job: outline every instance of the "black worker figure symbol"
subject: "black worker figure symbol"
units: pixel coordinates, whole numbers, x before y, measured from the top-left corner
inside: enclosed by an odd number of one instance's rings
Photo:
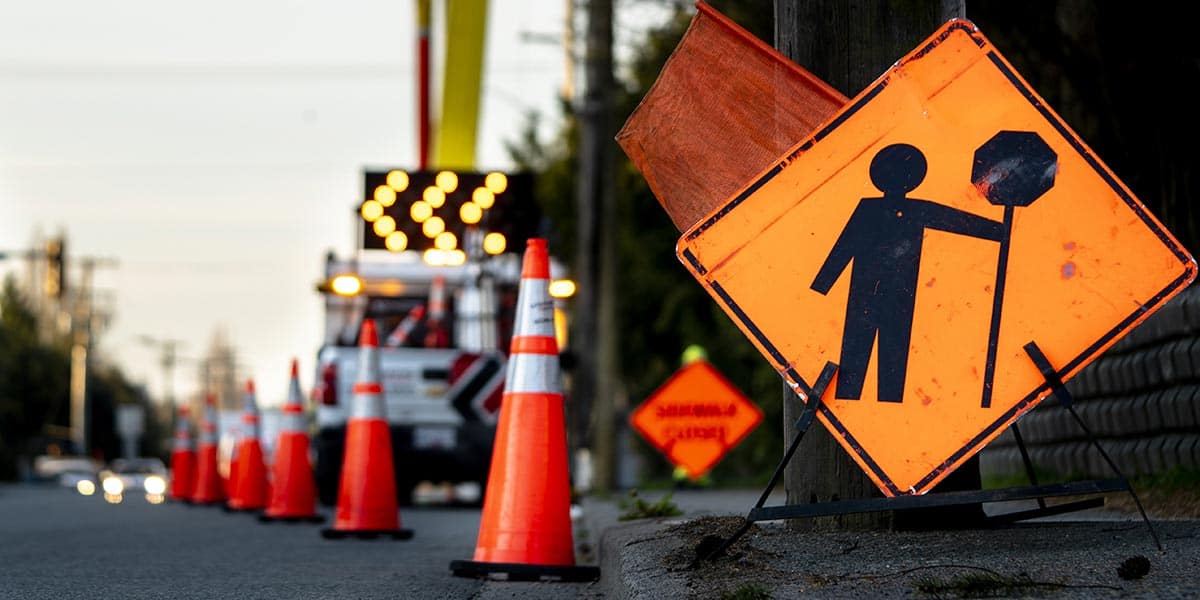
[[[999,242],[1005,233],[1004,224],[931,201],[907,197],[925,178],[928,163],[920,150],[908,144],[894,144],[881,149],[872,160],[869,170],[871,182],[884,193],[882,197],[862,198],[810,286],[821,295],[827,294],[851,262],[850,286],[843,333],[835,398],[854,400],[860,399],[872,350],[878,336],[878,401],[901,402],[903,398],[921,254],[926,228]]]

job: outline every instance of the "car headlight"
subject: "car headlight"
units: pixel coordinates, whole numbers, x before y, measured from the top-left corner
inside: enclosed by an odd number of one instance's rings
[[[162,495],[166,490],[167,486],[165,481],[161,476],[153,475],[146,478],[143,485],[146,493],[153,495]]]
[[[77,491],[82,495],[86,496],[90,496],[94,494],[96,489],[94,482],[85,479],[77,482],[76,487]]]
[[[119,495],[123,493],[124,489],[124,484],[118,477],[107,477],[102,482],[102,487],[105,493],[112,495]]]

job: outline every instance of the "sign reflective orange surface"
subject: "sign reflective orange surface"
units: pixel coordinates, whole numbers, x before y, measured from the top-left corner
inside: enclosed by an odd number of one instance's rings
[[[924,493],[1051,392],[1023,347],[1032,342],[1045,353],[1059,376],[1066,380],[1194,279],[1195,261],[968,21],[954,19],[723,206],[685,233],[677,249],[682,262],[802,397],[827,361],[838,365],[838,374],[822,399],[819,418],[886,495]]]
[[[730,449],[738,444],[762,419],[761,411],[708,363],[702,360],[693,362],[678,371],[630,416],[631,424],[650,442],[659,449],[677,466],[683,467],[693,479],[710,470]]]

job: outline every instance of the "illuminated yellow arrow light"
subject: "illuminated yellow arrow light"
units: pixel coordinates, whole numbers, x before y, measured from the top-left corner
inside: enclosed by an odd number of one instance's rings
[[[491,255],[497,255],[505,252],[507,241],[503,234],[497,232],[493,232],[487,234],[484,238],[483,243],[483,247],[486,252]]]
[[[384,210],[383,206],[378,202],[374,200],[369,200],[364,202],[360,210],[362,217],[369,222],[373,222],[380,218],[383,214]]]
[[[396,192],[393,188],[384,185],[376,187],[373,195],[374,199],[380,203],[383,207],[389,207],[394,204],[396,197]]]
[[[407,248],[408,238],[403,232],[395,231],[388,235],[385,240],[385,245],[389,251],[400,252]]]
[[[377,236],[385,237],[392,233],[396,230],[396,223],[393,217],[389,216],[383,216],[374,222],[373,229]]]
[[[493,192],[485,187],[479,187],[474,190],[472,194],[472,201],[483,209],[487,209],[493,206],[495,198]]]
[[[431,266],[445,266],[445,254],[442,250],[432,249],[427,249],[423,252],[422,257],[423,262]]]
[[[410,208],[410,215],[413,221],[420,223],[424,222],[431,217],[433,213],[433,209],[427,202],[419,200],[419,201],[414,202]]]
[[[508,183],[507,178],[503,173],[497,172],[490,172],[485,178],[485,186],[494,194],[502,194],[507,188]]]
[[[434,238],[445,230],[445,223],[440,217],[434,216],[426,220],[422,225],[422,230],[425,236],[430,238]]]
[[[450,250],[428,249],[423,252],[422,258],[425,263],[431,266],[458,266],[466,263],[466,254],[461,250]]]
[[[477,204],[473,202],[466,202],[460,208],[460,218],[463,223],[470,225],[477,224],[480,220],[482,216],[482,208]]]
[[[451,193],[456,190],[459,182],[458,176],[454,172],[448,171],[441,171],[436,176],[435,181],[436,185],[446,193]]]
[[[456,248],[457,244],[457,238],[453,232],[443,232],[438,234],[434,239],[434,244],[437,249],[448,251]]]
[[[423,192],[422,199],[435,209],[440,207],[445,203],[446,193],[442,188],[434,186],[428,186]]]
[[[398,170],[393,170],[388,173],[386,177],[387,186],[391,188],[396,192],[402,192],[407,189],[409,182],[409,177],[406,172]]]

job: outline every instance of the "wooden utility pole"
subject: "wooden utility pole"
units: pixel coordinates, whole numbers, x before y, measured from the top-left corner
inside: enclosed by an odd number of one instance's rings
[[[577,438],[572,446],[591,450],[594,472],[593,488],[606,491],[612,482],[614,447],[614,399],[618,387],[616,357],[617,338],[615,281],[616,255],[615,233],[616,201],[613,179],[614,152],[613,95],[615,88],[612,53],[613,27],[613,0],[589,0],[586,11],[585,56],[585,88],[581,103],[577,106],[580,134],[576,276],[579,282],[573,331],[574,347],[578,360],[573,387],[572,422]]]
[[[72,319],[72,344],[70,356],[70,424],[72,440],[78,454],[89,455],[91,438],[89,427],[91,416],[91,407],[88,399],[87,382],[91,358],[91,350],[94,332],[93,321],[96,315],[93,290],[93,274],[96,267],[116,267],[118,262],[114,259],[84,257],[79,259],[80,267],[80,282],[75,290],[74,309]]]
[[[963,0],[775,0],[775,45],[780,52],[848,96],[855,96],[950,18],[964,16]],[[825,429],[814,424],[807,432],[796,454],[785,472],[785,486],[789,505],[879,496],[880,492],[851,458]],[[890,513],[870,513],[821,519],[816,526],[859,529],[886,529],[895,525],[896,518]],[[795,433],[794,424],[800,413],[801,403],[788,386],[784,384],[784,440],[792,440]],[[978,487],[979,476],[977,459],[964,464],[953,476],[958,480],[950,485],[962,488]],[[801,527],[815,524],[800,522]]]

